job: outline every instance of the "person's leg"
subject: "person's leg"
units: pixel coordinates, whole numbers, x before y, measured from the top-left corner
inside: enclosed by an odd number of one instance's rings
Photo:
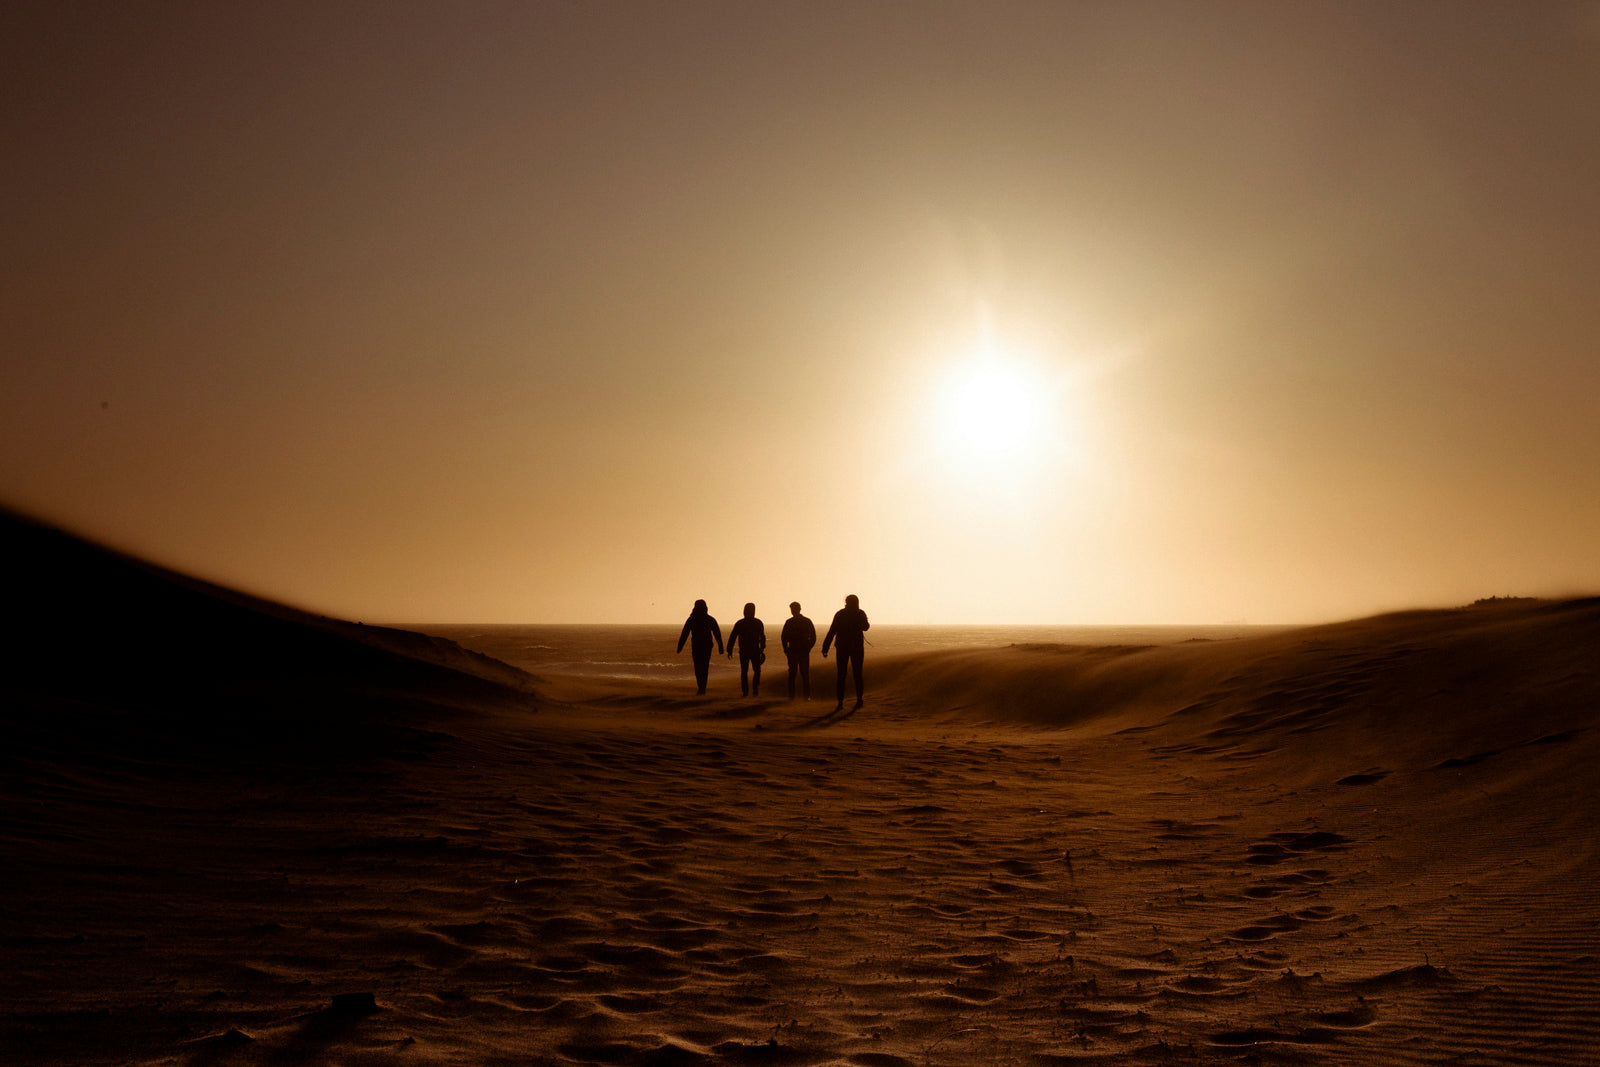
[[[862,704],[864,696],[863,669],[864,650],[854,650],[850,657],[853,666],[857,706]]]
[[[751,662],[741,651],[740,660],[741,690],[743,695],[748,695],[750,686],[749,677]]]
[[[751,662],[752,684],[752,694],[758,696],[761,678],[762,658],[758,655],[753,657]]]
[[[694,670],[699,694],[704,694],[706,690],[709,670],[710,654],[709,649],[703,654],[696,650],[693,655]]]
[[[809,653],[799,659],[799,670],[802,686],[803,698],[809,701],[810,697],[809,672]]]
[[[791,701],[795,699],[796,691],[796,678],[800,662],[796,657],[790,656],[788,659],[788,699]]]
[[[837,704],[839,708],[843,707],[848,667],[848,655],[841,649],[836,652],[837,680]]]

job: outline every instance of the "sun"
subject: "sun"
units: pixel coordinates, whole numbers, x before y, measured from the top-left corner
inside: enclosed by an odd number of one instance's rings
[[[957,371],[947,386],[944,413],[950,436],[966,448],[992,453],[1009,453],[1029,438],[1038,419],[1039,400],[1030,383],[1014,368],[991,360]]]
[[[946,445],[962,455],[995,459],[1019,456],[1037,446],[1044,424],[1046,398],[1041,381],[1020,361],[986,353],[955,366],[945,380],[937,406],[936,423]]]

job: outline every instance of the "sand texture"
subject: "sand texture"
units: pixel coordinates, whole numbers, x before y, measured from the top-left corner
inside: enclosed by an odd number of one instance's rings
[[[1144,648],[1032,647],[872,660],[866,708],[832,716],[831,703],[693,696],[687,668],[680,693],[557,677],[535,679],[436,640],[315,619],[190,581],[9,522],[7,548],[93,578],[6,659],[0,846],[0,1062],[185,1063],[852,1064],[1584,1064],[1600,1057],[1599,601],[1506,604],[1389,616],[1262,637]],[[61,583],[41,580],[29,610],[46,613]]]

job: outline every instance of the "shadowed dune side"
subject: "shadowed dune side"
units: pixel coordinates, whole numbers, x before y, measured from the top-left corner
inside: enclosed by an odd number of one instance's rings
[[[1014,645],[1006,648],[925,653],[874,660],[868,663],[869,699],[877,692],[930,715],[1052,728],[1085,727],[1100,733],[1161,716],[1225,674],[1212,649],[1200,657],[1179,646]]]
[[[1586,733],[1600,715],[1600,598],[1405,613],[1312,628],[1272,639],[1239,663],[1239,670],[1200,693],[1168,723],[1168,737],[1196,746],[1196,751],[1241,753],[1290,744],[1296,737],[1317,748],[1336,743],[1341,753],[1360,753],[1419,766],[1448,766],[1528,744],[1573,738]]]
[[[9,742],[84,749],[155,748],[210,742],[256,746],[308,746],[307,752],[364,745],[467,710],[531,709],[536,678],[442,638],[322,617],[186,576],[94,545],[16,515],[0,511],[0,548],[11,569],[7,602],[13,633],[0,649],[0,686],[5,708],[0,727]]]
[[[890,658],[871,665],[873,682],[898,702],[940,715],[1051,728],[1080,727],[1100,732],[1162,728],[1164,736],[1209,751],[1240,750],[1331,730],[1367,736],[1372,747],[1415,761],[1464,759],[1588,727],[1600,709],[1600,598],[1567,601],[1500,604],[1393,614],[1254,637],[1145,647],[1036,645]],[[1340,736],[1342,746],[1358,741],[1355,736]]]

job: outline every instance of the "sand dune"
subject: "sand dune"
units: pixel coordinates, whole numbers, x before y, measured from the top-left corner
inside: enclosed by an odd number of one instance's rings
[[[529,706],[535,681],[523,672],[437,637],[321,617],[198,580],[103,549],[14,515],[0,513],[0,552],[14,564],[6,603],[16,627],[0,653],[10,709],[1,727],[13,745],[25,741],[114,750],[148,742],[159,751],[206,741],[284,746],[305,754],[350,745],[365,749],[384,737],[416,740],[416,726],[447,709]]]
[[[1596,858],[1600,603],[1514,604],[1389,616],[1250,639],[1137,649],[1035,647],[869,661],[869,706],[842,717],[820,704],[710,698],[554,676],[538,684],[422,638],[309,618],[150,570],[136,581],[99,556],[106,578],[82,584],[7,683],[6,729],[55,739],[11,750],[4,765],[0,1060],[45,1063],[374,1063],[694,1064],[1593,1063],[1600,1044],[1600,858]],[[305,658],[250,714],[263,724],[296,699],[372,726],[391,714],[433,742],[319,758],[314,734],[268,749],[224,737],[197,756],[179,735],[201,715],[226,714],[271,661]],[[145,745],[86,758],[36,721],[97,701],[143,726]],[[176,647],[202,680],[180,683],[185,716],[163,718],[160,695]],[[161,619],[134,636],[105,620]],[[56,580],[45,577],[32,610],[46,613]],[[103,661],[130,675],[94,678]]]

